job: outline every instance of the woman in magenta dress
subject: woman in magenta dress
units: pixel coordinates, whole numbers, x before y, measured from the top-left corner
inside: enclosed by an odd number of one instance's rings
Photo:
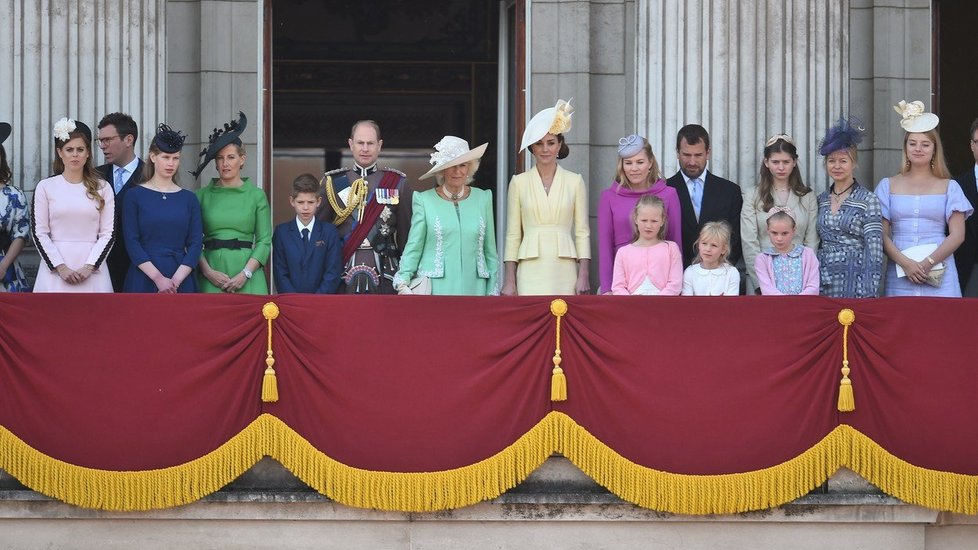
[[[610,187],[603,191],[600,197],[598,213],[598,235],[600,294],[611,293],[615,256],[618,250],[633,241],[634,224],[631,216],[637,203],[644,196],[651,195],[659,197],[664,202],[666,218],[672,222],[666,224],[665,239],[681,246],[681,211],[677,192],[662,179],[659,166],[649,143],[645,138],[635,134],[619,139],[617,173]]]
[[[144,165],[142,184],[127,192],[124,201],[124,237],[131,262],[124,284],[124,292],[192,293],[197,291],[196,281],[192,274],[201,254],[203,233],[200,204],[195,193],[181,188],[176,180],[180,162],[180,153],[186,136],[161,123],[149,149],[149,157]]]
[[[103,263],[111,248],[114,236],[114,195],[111,186],[99,178],[91,159],[91,130],[86,124],[63,117],[54,127],[56,158],[54,164],[55,175],[37,183],[32,204],[32,233],[42,260],[34,287],[34,292],[113,292],[110,276]]]

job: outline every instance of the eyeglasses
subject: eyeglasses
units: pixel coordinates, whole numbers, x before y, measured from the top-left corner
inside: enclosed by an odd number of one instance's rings
[[[970,140],[973,145],[978,145],[978,139],[973,139],[971,140]]]
[[[773,136],[766,141],[765,147],[769,147],[775,144],[777,141],[782,140],[792,145],[795,145],[793,139],[789,135],[781,133],[783,134],[778,134]]]
[[[96,140],[102,145],[107,145],[113,141],[115,139],[121,137],[118,135],[113,135],[115,136],[111,136],[101,137]]]

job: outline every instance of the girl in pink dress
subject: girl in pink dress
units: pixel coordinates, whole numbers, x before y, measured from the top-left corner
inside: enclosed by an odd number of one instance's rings
[[[682,289],[683,280],[682,257],[680,247],[673,241],[665,240],[666,226],[668,222],[663,201],[654,195],[645,195],[640,198],[632,213],[634,232],[633,242],[619,249],[615,257],[613,277],[611,288],[614,295],[679,295]]]
[[[99,178],[91,159],[91,130],[83,123],[65,118],[58,121],[54,128],[56,159],[54,163],[55,176],[38,182],[32,205],[32,233],[43,262],[38,272],[34,287],[34,292],[113,292],[111,279],[103,264],[112,246],[114,233],[114,196],[112,188]]]

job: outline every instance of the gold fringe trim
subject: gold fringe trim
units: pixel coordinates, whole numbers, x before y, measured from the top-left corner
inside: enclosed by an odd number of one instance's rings
[[[738,513],[775,507],[801,497],[824,482],[839,468],[848,449],[846,434],[837,428],[806,452],[781,464],[755,471],[716,475],[696,475],[669,473],[642,466],[630,461],[600,441],[569,417],[565,417],[560,440],[565,444],[559,451],[590,477],[624,500],[642,507],[670,513],[693,515]]]
[[[323,454],[281,421],[274,418],[270,426],[270,442],[273,446],[268,454],[280,462],[300,479],[315,490],[338,502],[350,506],[390,511],[421,512],[438,511],[463,507],[496,497],[517,485],[549,458],[556,447],[560,420],[551,413],[516,441],[495,455],[474,464],[454,469],[435,472],[405,473],[365,470],[345,465]]]
[[[851,426],[841,425],[835,430],[844,432],[852,445],[851,456],[845,465],[888,494],[896,497],[905,502],[937,510],[973,515],[978,513],[978,475],[968,475],[934,470],[912,465],[887,451],[877,443]]]
[[[847,466],[886,492],[906,502],[938,510],[969,514],[978,514],[978,477],[917,467],[899,459],[851,426],[841,424],[806,452],[783,463],[755,471],[715,475],[693,475],[664,472],[633,463],[597,439],[563,412],[551,412],[511,445],[485,460],[455,469],[433,472],[405,473],[365,470],[345,465],[325,455],[278,418],[265,413],[222,446],[207,455],[181,465],[156,470],[115,472],[72,465],[38,452],[0,425],[0,467],[29,487],[41,493],[81,507],[119,511],[158,509],[191,503],[222,488],[267,455],[275,459],[318,492],[344,505],[390,511],[427,512],[458,508],[494,498],[523,481],[554,452],[560,452],[601,485],[624,500],[646,508],[671,513],[693,515],[738,513],[775,507],[799,498],[827,480],[840,467]]]
[[[240,476],[263,457],[264,442],[268,421],[263,415],[217,449],[199,458],[183,464],[161,469],[137,471],[113,471],[88,468],[67,463],[48,456],[34,449],[4,427],[0,425],[0,467],[26,486],[40,493],[80,507],[116,511],[127,511],[169,508],[194,502],[218,490]]]

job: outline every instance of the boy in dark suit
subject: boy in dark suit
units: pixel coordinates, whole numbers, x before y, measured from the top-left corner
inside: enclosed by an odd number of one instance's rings
[[[276,291],[280,293],[305,293],[334,294],[339,286],[342,267],[341,246],[337,229],[331,224],[316,220],[315,215],[320,205],[319,182],[310,174],[302,174],[294,180],[290,202],[296,213],[295,219],[278,225],[273,233],[273,273]]]

